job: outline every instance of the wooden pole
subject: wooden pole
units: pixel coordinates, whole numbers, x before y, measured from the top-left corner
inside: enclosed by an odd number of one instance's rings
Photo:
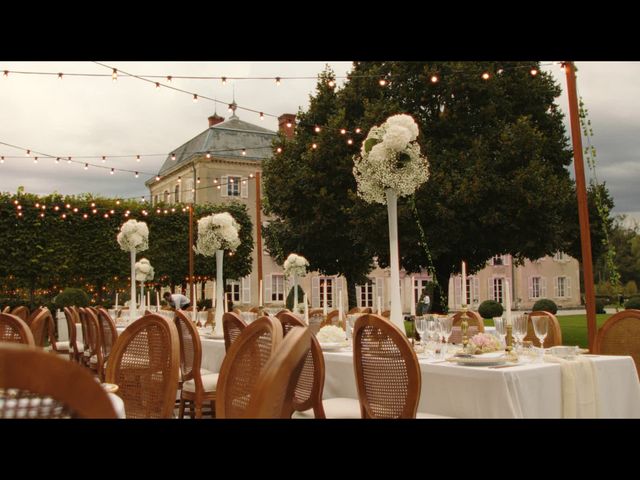
[[[595,297],[591,245],[589,219],[582,145],[576,85],[575,68],[573,62],[564,62],[567,81],[567,90],[569,102],[570,123],[572,136],[578,207],[581,241],[581,247],[587,319],[588,341],[589,350],[593,350],[597,329],[595,307]]]
[[[256,241],[258,277],[258,286],[263,280],[262,246],[261,219],[261,172],[256,172],[256,236]],[[266,298],[262,301],[266,304]],[[257,302],[261,302],[259,298]]]
[[[189,273],[189,281],[188,292],[192,292],[193,290],[194,269],[193,246],[193,205],[188,205],[189,213]]]

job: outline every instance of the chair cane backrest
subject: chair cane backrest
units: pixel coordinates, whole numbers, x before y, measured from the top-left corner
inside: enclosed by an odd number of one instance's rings
[[[174,320],[178,333],[180,349],[180,368],[183,382],[194,379],[196,391],[202,391],[204,390],[200,373],[202,354],[201,340],[197,329],[192,321],[181,311],[177,311]]]
[[[532,317],[537,316],[544,316],[548,317],[547,335],[544,340],[544,346],[545,348],[562,345],[562,331],[559,322],[554,314],[546,311],[534,311],[528,315],[527,334],[524,339],[526,341],[532,341],[534,346],[540,347],[540,342],[536,336],[534,331]]]
[[[78,359],[80,354],[77,340],[76,321],[76,315],[73,310],[69,307],[65,307],[63,309],[67,325],[69,342],[69,349],[71,358]]]
[[[217,385],[216,410],[216,418],[244,418],[253,390],[265,366],[282,341],[283,336],[281,322],[276,318],[264,316],[254,321],[245,328],[226,354],[221,367]]]
[[[223,330],[225,345],[225,352],[228,352],[231,345],[236,340],[247,325],[245,321],[237,314],[232,312],[223,313]]]
[[[108,360],[113,347],[117,339],[118,335],[115,323],[105,308],[98,308],[98,313],[97,318],[99,326],[100,339],[100,343],[102,350],[102,354],[105,361]]]
[[[313,407],[315,418],[325,418],[325,413],[323,408],[322,399],[323,390],[325,379],[325,367],[324,358],[321,347],[315,335],[310,335],[310,349],[306,356],[304,363],[294,390],[289,418],[294,411],[305,411]],[[292,314],[284,313],[278,317],[282,324],[284,338],[295,327],[307,327],[304,323]]]
[[[86,315],[84,307],[71,307],[74,308],[77,315],[77,319],[78,319],[81,325],[81,330],[83,339],[84,349],[85,352],[90,352],[91,338],[90,331],[87,322]]]
[[[28,325],[23,320],[16,316],[8,313],[0,313],[0,342],[6,342],[24,344],[31,347],[35,347],[35,341],[32,333]]]
[[[36,315],[32,319],[31,323],[29,325],[33,335],[35,343],[37,347],[45,347],[46,339],[48,338],[54,351],[55,351],[55,342],[53,318],[48,308],[39,308]]]
[[[417,356],[404,333],[384,317],[372,314],[363,314],[355,321],[353,336],[354,364],[362,418],[415,418],[420,397],[421,375]]]
[[[632,357],[637,369],[640,375],[640,310],[636,309],[625,309],[611,316],[598,331],[596,337],[594,345],[594,353],[605,355],[627,355]]]
[[[143,316],[131,324],[119,335],[113,348],[106,372],[106,382],[116,384],[120,387],[117,393],[124,401],[126,418],[172,418],[178,385],[180,360],[180,349],[178,332],[173,321],[168,320],[157,314]]]
[[[25,306],[19,306],[14,308],[11,312],[11,314],[20,318],[28,324],[30,324],[30,318],[29,309]]]
[[[310,341],[312,337],[306,326],[295,326],[290,330],[264,368],[257,382],[251,397],[244,418],[290,418],[291,416],[294,393],[302,369],[306,358],[310,351]]]
[[[0,418],[117,418],[112,404],[106,392],[87,370],[81,366],[37,349],[15,344],[3,344],[0,348]]]
[[[469,327],[474,326],[477,328],[477,332],[483,333],[485,330],[484,326],[484,322],[481,316],[476,312],[468,310],[466,313],[469,318],[468,323]],[[455,327],[460,327],[462,322],[462,317],[463,311],[454,313],[452,325]]]

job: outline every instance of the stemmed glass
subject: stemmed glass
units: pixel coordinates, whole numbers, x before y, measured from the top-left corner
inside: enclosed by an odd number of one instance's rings
[[[440,318],[442,333],[444,340],[444,347],[445,353],[447,352],[449,339],[452,333],[453,323],[453,316],[442,316]]]
[[[496,333],[501,336],[500,337],[502,340],[502,344],[506,345],[506,323],[504,318],[502,317],[494,317],[494,324],[496,331]]]
[[[544,316],[533,316],[532,319],[534,330],[536,336],[540,342],[540,345],[543,356],[544,354],[544,340],[547,336],[548,324],[548,317]]]
[[[431,316],[431,318],[427,320],[426,325],[427,325],[426,330],[427,342],[427,346],[430,342],[430,341],[436,333],[436,324],[435,317]]]
[[[513,333],[518,343],[520,350],[522,350],[523,342],[527,334],[528,319],[526,314],[523,314],[515,317],[513,327]]]
[[[423,346],[423,348],[426,352],[426,344],[424,334],[426,330],[427,326],[427,322],[425,317],[423,316],[417,316],[415,320],[415,328],[421,339],[421,343]]]

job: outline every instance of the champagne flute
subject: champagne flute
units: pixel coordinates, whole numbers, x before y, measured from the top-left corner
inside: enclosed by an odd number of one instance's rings
[[[419,335],[420,335],[421,343],[423,345],[423,349],[426,344],[424,334],[426,330],[427,326],[427,324],[426,320],[424,316],[418,316],[415,320],[415,328]]]
[[[494,323],[496,331],[496,332],[500,337],[502,341],[502,344],[506,345],[506,323],[504,318],[502,317],[494,317]]]

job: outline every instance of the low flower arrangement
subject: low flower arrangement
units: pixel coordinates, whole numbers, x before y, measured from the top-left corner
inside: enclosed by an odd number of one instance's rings
[[[483,333],[479,333],[470,338],[469,344],[471,352],[469,353],[478,354],[487,353],[501,350],[502,347],[499,341],[495,336]]]
[[[333,325],[327,325],[320,329],[316,336],[318,342],[323,343],[341,343],[346,341],[346,334],[343,329]]]

